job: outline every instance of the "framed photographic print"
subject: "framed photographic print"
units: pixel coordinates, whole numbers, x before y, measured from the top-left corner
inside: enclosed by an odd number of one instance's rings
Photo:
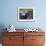
[[[29,7],[19,7],[18,10],[18,21],[34,21],[35,19],[35,8]]]

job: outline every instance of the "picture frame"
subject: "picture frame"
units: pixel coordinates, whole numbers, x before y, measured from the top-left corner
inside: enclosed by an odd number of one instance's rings
[[[18,21],[35,21],[35,8],[29,7],[19,7],[17,12],[18,16],[17,17]]]

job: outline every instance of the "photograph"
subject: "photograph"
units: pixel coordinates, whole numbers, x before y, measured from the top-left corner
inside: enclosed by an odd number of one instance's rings
[[[35,12],[34,8],[29,8],[25,7],[27,8],[18,8],[18,21],[33,21],[35,18]]]

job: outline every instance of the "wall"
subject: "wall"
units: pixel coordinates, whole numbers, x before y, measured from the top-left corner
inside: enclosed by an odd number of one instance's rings
[[[2,27],[6,26],[10,24],[12,24],[17,28],[22,28],[20,29],[26,28],[30,28],[28,27],[32,28],[30,27],[35,28],[39,27],[46,28],[46,7],[45,3],[46,5],[46,0],[0,0],[0,25],[4,25]],[[17,13],[16,12],[18,7],[34,7],[36,12],[35,17],[36,17],[34,22],[18,22],[17,19]]]

